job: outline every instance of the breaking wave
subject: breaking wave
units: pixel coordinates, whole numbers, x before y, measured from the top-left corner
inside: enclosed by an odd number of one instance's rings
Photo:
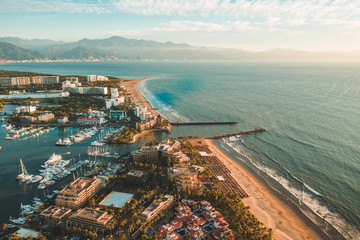
[[[280,165],[275,159],[267,158],[277,164],[286,177],[282,176],[274,169],[265,165],[264,161],[258,160],[251,155],[253,151],[257,156],[259,153],[249,147],[241,137],[232,137],[231,138],[223,139],[220,144],[223,149],[230,153],[234,151],[238,154],[237,159],[246,164],[248,161],[253,166],[277,182],[292,195],[297,199],[299,205],[304,204],[315,214],[328,224],[330,224],[347,239],[352,240],[359,239],[360,233],[358,229],[346,222],[346,220],[340,216],[340,214],[333,212],[326,206],[326,199],[317,191],[315,189],[299,179],[288,170]],[[313,220],[315,220],[305,212],[303,213]]]

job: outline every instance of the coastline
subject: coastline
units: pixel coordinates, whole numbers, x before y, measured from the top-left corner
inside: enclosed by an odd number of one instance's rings
[[[137,105],[144,107],[146,107],[148,111],[149,111],[153,114],[158,115],[160,114],[154,110],[152,106],[148,101],[142,94],[139,89],[138,86],[140,83],[141,82],[150,79],[150,77],[146,77],[148,78],[136,79],[122,82],[121,85],[122,85],[126,88],[125,89],[126,94],[130,95],[133,102]]]
[[[207,139],[205,141],[209,146],[212,151],[224,164],[230,171],[232,176],[249,195],[249,197],[243,199],[244,204],[250,207],[250,210],[265,226],[273,229],[274,237],[276,239],[282,240],[293,239],[310,239],[314,240],[326,238],[320,229],[313,229],[314,224],[305,216],[300,214],[286,202],[280,198],[275,194],[256,176],[229,156],[216,145],[213,140]],[[127,93],[131,95],[133,101],[138,105],[147,107],[153,114],[159,114],[153,108],[146,98],[143,96],[138,88],[139,83],[150,78],[142,78],[123,83],[127,91]],[[141,136],[145,135],[152,131],[146,131],[134,136],[133,143]]]
[[[232,176],[249,195],[249,197],[243,199],[244,204],[250,207],[250,210],[265,226],[273,229],[274,238],[279,240],[286,239],[324,239],[323,234],[313,229],[310,225],[309,219],[305,216],[301,216],[290,206],[276,195],[253,174],[230,157],[215,144],[213,140],[207,139],[205,141],[209,146],[210,150],[217,156],[230,171]]]
[[[131,98],[135,105],[141,106],[142,107],[146,107],[148,111],[152,113],[154,115],[159,115],[163,118],[166,119],[159,113],[154,109],[147,99],[143,96],[138,87],[139,84],[143,81],[150,79],[150,77],[146,77],[148,78],[136,79],[122,82],[121,84],[125,87],[125,91],[128,96],[129,94]],[[136,142],[140,137],[147,135],[147,134],[156,131],[160,131],[156,129],[149,129],[151,130],[146,130],[139,133],[133,136],[131,140],[128,144],[132,144]]]

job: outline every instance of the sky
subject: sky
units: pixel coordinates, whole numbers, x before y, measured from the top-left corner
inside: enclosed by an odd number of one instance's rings
[[[0,37],[8,36],[29,39],[46,39],[70,41],[75,41],[85,38],[107,38],[113,36],[120,36],[130,38],[152,40],[163,42],[170,41],[178,43],[186,43],[197,46],[224,48],[235,48],[253,51],[259,51],[277,48],[317,51],[347,51],[360,50],[360,0],[0,0]]]

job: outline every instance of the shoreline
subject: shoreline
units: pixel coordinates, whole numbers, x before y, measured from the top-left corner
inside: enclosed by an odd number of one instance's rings
[[[273,229],[274,238],[279,240],[286,239],[328,239],[320,229],[315,229],[313,228],[315,224],[311,222],[311,220],[304,215],[299,214],[297,210],[287,202],[286,202],[265,185],[260,178],[252,173],[229,156],[215,144],[213,140],[205,139],[204,141],[208,144],[210,149],[230,171],[232,176],[236,180],[249,196],[249,197],[242,199],[245,205],[249,206],[251,211],[265,226]]]
[[[299,209],[295,205],[279,192],[274,191],[263,179],[251,170],[236,161],[217,146],[212,139],[204,139],[214,153],[230,171],[232,176],[250,197],[243,199],[244,204],[250,207],[250,211],[267,227],[273,229],[273,235],[275,239],[283,240],[292,239],[310,239],[314,240],[321,239],[331,239],[322,229]],[[152,106],[139,90],[138,86],[141,82],[151,78],[136,79],[123,84],[126,88],[126,92],[131,96],[133,101],[141,106],[145,106],[154,114],[160,114],[154,110]],[[131,143],[136,142],[137,139],[151,132],[151,130],[146,131],[136,135]]]
[[[150,79],[150,77],[145,77],[147,78],[136,79],[128,81],[121,82],[121,85],[125,87],[125,91],[126,95],[130,95],[130,97],[135,105],[141,106],[142,107],[146,107],[149,112],[154,115],[158,115],[164,119],[167,120],[161,114],[157,112],[141,92],[138,87],[139,84],[143,81]],[[131,140],[128,144],[132,144],[136,142],[139,138],[153,132],[157,132],[160,130],[154,129],[150,129],[141,132],[133,136]]]
[[[152,106],[144,96],[143,96],[138,87],[139,84],[143,81],[150,79],[150,77],[145,77],[147,78],[136,79],[128,81],[121,82],[121,85],[125,87],[125,91],[127,95],[130,95],[132,100],[135,104],[139,106],[146,107],[148,111],[149,111],[153,114],[157,115],[161,115],[157,112],[156,112]]]
[[[232,176],[249,195],[249,197],[242,199],[244,203],[251,208],[250,211],[266,226],[273,229],[274,234],[274,238],[279,240],[286,239],[309,239],[316,240],[325,238],[321,233],[313,229],[310,223],[311,220],[304,216],[300,216],[295,209],[294,209],[281,199],[262,183],[260,179],[229,156],[216,145],[213,140],[207,139],[205,141],[211,149],[231,172]],[[148,100],[143,96],[138,88],[139,83],[150,78],[132,80],[126,85],[124,85],[133,99],[133,101],[141,106],[146,106],[153,113],[158,114],[152,107]],[[145,135],[152,131],[146,131],[135,137],[137,138]]]

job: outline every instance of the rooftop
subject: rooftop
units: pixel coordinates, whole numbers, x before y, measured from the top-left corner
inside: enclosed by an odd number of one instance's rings
[[[162,205],[167,201],[173,197],[172,195],[165,195],[165,196],[161,198],[156,200],[148,207],[147,207],[143,213],[143,214],[148,215],[150,214],[156,209]]]
[[[121,208],[133,197],[133,194],[126,193],[120,192],[116,192],[114,191],[111,193],[105,198],[101,201],[99,205],[106,206],[110,206],[114,207]]]
[[[29,229],[24,228],[20,228],[17,232],[19,237],[24,238],[28,238],[30,236],[34,237],[34,238],[38,237],[39,233],[39,232]]]
[[[136,177],[140,177],[143,176],[144,172],[145,171],[137,170],[130,170],[127,175]]]
[[[85,208],[83,209],[79,209],[77,212],[70,216],[70,219],[78,218],[83,219],[87,219],[88,221],[97,222],[105,225],[108,221],[112,219],[112,215],[111,215],[104,211],[89,208]]]
[[[50,206],[50,207],[46,209],[42,212],[41,213],[42,216],[47,217],[57,217],[61,218],[63,216],[67,214],[72,211],[70,209],[56,206]]]
[[[79,178],[78,178],[74,181],[73,181],[69,184],[62,190],[61,190],[60,194],[78,194],[86,188],[87,188],[95,181],[101,181],[96,178],[89,178],[81,177]]]

